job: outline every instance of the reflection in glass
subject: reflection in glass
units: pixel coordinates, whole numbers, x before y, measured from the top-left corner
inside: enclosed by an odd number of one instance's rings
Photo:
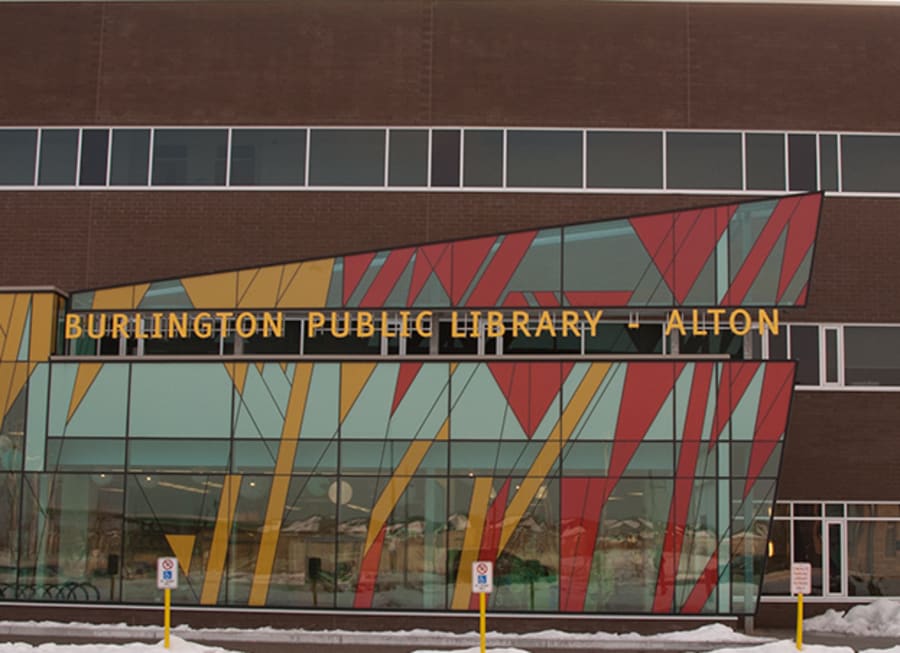
[[[225,186],[225,177],[227,142],[227,129],[156,129],[154,132],[152,185],[185,186]]]
[[[466,130],[464,134],[464,187],[501,187],[503,182],[503,132],[499,130]]]
[[[384,186],[385,146],[385,131],[378,129],[318,129],[311,131],[310,142],[310,156],[309,185],[314,186]]]
[[[533,187],[540,188],[561,187],[578,188],[582,187],[582,133],[578,131],[566,131],[508,130],[507,135],[507,187]]]
[[[232,134],[230,178],[230,184],[236,186],[293,186],[304,185],[304,176],[306,137],[306,130],[292,129],[234,129]]]
[[[30,185],[34,183],[37,131],[32,129],[0,129],[0,186],[7,185]]]
[[[113,129],[112,151],[110,173],[110,186],[145,186],[148,182],[148,173],[150,134],[149,129]]]
[[[39,185],[74,185],[76,178],[78,140],[78,130],[54,129],[44,129],[41,134],[40,159],[38,181]]]
[[[667,187],[671,189],[731,189],[738,190],[742,188],[742,152],[741,135],[737,133],[696,133],[668,132],[667,137]]]
[[[842,191],[900,192],[900,136],[852,135],[842,135],[841,139]]]
[[[900,521],[858,521],[852,520],[847,522],[847,553],[848,595],[853,596],[900,596]]]
[[[587,187],[598,188],[662,188],[662,132],[587,132]]]
[[[785,140],[783,134],[747,133],[746,138],[747,176],[747,190],[785,190],[785,165],[784,146]]]
[[[426,186],[428,179],[428,134],[427,130],[401,130],[391,129],[390,135],[388,182],[390,186]]]
[[[900,328],[868,326],[862,327],[846,326],[844,332],[845,384],[850,385],[895,386],[900,385]]]

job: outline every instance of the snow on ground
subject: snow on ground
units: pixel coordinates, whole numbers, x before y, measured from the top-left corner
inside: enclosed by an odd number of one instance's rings
[[[824,614],[804,620],[804,628],[810,631],[836,633],[865,636],[894,637],[900,638],[900,603],[885,599],[878,599],[871,603],[856,606],[845,612],[829,609]]]
[[[0,653],[157,653],[161,651],[167,651],[171,653],[241,653],[217,647],[213,647],[187,641],[171,635],[170,640],[170,648],[166,649],[161,641],[156,644],[133,643],[112,645],[106,644],[84,644],[80,645],[50,644],[33,645],[24,643],[0,643]]]

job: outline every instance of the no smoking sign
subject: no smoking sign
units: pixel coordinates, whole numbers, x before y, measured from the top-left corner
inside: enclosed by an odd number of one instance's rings
[[[493,563],[486,561],[477,561],[472,564],[472,593],[491,593],[493,589]]]

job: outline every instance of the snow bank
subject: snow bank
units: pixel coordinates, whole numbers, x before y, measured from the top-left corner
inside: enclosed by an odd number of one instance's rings
[[[878,599],[872,603],[856,606],[845,612],[829,609],[824,614],[804,620],[804,628],[808,631],[838,633],[863,636],[892,637],[900,637],[900,603],[886,599]]]

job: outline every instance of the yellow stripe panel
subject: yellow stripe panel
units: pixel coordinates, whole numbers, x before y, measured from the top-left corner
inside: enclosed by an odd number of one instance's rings
[[[376,363],[341,363],[341,374],[340,421],[342,424],[350,409],[357,399],[362,389],[365,385],[375,368]]]
[[[560,439],[550,439],[546,441],[509,504],[507,508],[497,553],[498,557],[513,534],[519,522],[560,454],[562,445],[568,440],[575,426],[588,406],[610,368],[610,363],[592,363],[565,409],[560,419],[554,427],[553,432],[561,435]]]
[[[5,327],[6,334],[0,354],[0,360],[7,361],[13,361],[17,360],[28,314],[31,295],[22,293],[13,294],[7,311],[0,315],[0,320],[8,315]]]
[[[248,369],[248,363],[226,363],[225,368],[231,379],[235,388],[240,396],[242,395],[244,390]]]
[[[92,306],[94,310],[134,309],[140,302],[149,287],[149,284],[138,284],[138,285],[101,289],[95,291]]]
[[[281,437],[266,513],[255,570],[249,597],[249,605],[265,605],[280,532],[297,446],[298,439],[307,400],[313,365],[308,363],[298,363],[295,367],[291,391]]]
[[[58,299],[55,295],[46,293],[32,295],[32,310],[29,345],[29,360],[38,361],[45,361],[49,359],[55,339],[56,319],[56,314],[58,303]]]
[[[68,424],[71,420],[78,407],[102,368],[103,363],[80,363],[78,367],[70,401],[66,422]]]
[[[189,575],[196,535],[170,534],[164,535],[173,553],[178,560],[178,564],[185,576]]]
[[[269,309],[276,305],[277,295],[282,273],[282,266],[270,266],[238,273],[238,307],[244,309]]]
[[[333,269],[334,258],[317,260],[301,263],[299,273],[291,277],[286,269],[283,282],[286,286],[282,288],[282,293],[277,302],[277,308],[316,308],[325,306]]]
[[[236,306],[237,272],[227,272],[196,277],[187,277],[180,280],[195,309],[225,309]]]
[[[479,477],[475,479],[467,519],[467,524],[451,606],[455,610],[464,610],[468,608],[471,594],[471,566],[477,559],[479,553],[493,485],[493,478]]]
[[[204,579],[200,602],[205,605],[213,605],[217,602],[223,574],[230,535],[236,506],[239,494],[242,475],[227,475],[224,480],[217,517]]]

